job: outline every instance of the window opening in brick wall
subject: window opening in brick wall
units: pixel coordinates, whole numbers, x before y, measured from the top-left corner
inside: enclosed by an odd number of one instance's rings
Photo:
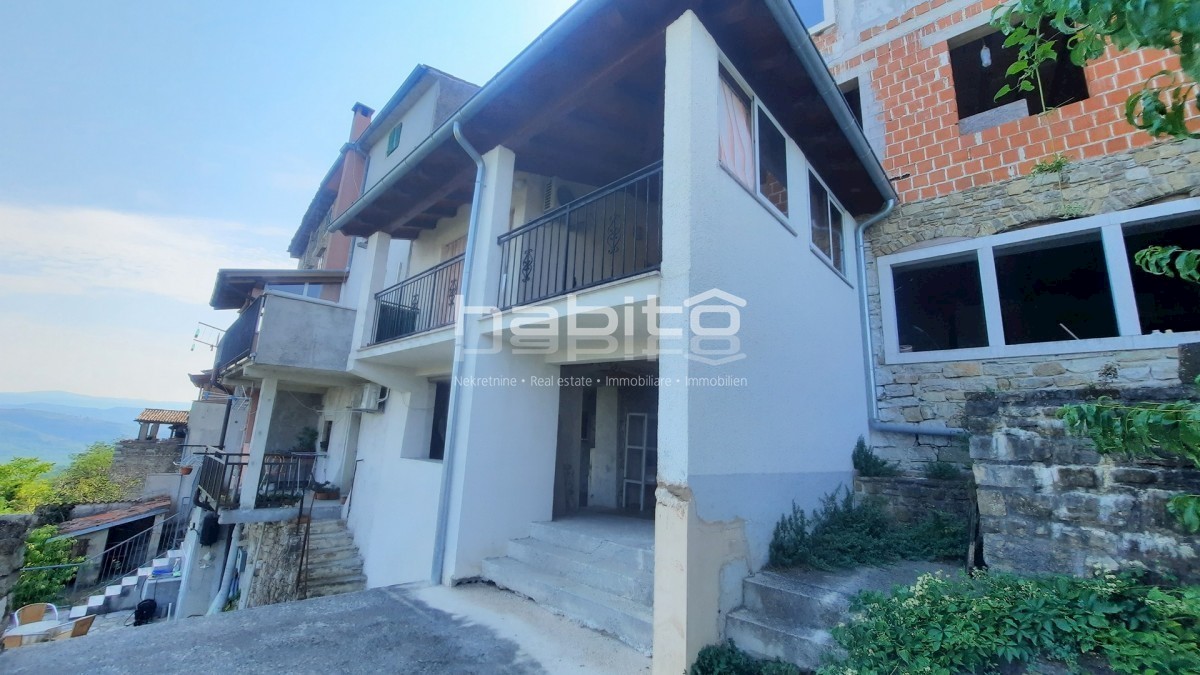
[[[976,39],[957,45],[951,40],[949,53],[959,119],[964,119],[1021,101],[1028,105],[1021,117],[1044,112],[1038,91],[1024,92],[1014,91],[999,99],[994,96],[1006,84],[1012,83],[1006,72],[1018,59],[1018,47],[1004,47],[1005,36],[997,31]],[[1041,66],[1040,72],[1047,108],[1055,108],[1088,98],[1088,91],[1083,69],[1071,61],[1066,37],[1046,24],[1042,33],[1055,41],[1056,59],[1049,60]],[[998,119],[997,124],[1009,119]]]
[[[1006,344],[1018,344],[1112,337],[1119,335],[1115,310],[1103,246],[1098,231],[1072,237],[1012,246],[995,250],[995,265],[1005,339]]]
[[[918,352],[988,346],[979,263],[974,254],[893,267],[892,271],[899,343],[901,352]]]
[[[1150,246],[1177,246],[1184,249],[1200,249],[1200,214],[1193,213],[1147,222],[1133,223],[1126,227],[1124,235],[1126,249],[1142,333],[1196,331],[1200,329],[1200,285],[1181,280],[1177,277],[1156,276],[1144,271],[1134,263],[1134,254]]]
[[[857,80],[842,86],[842,93],[860,129],[863,127],[863,119],[861,103],[861,93],[859,84]]]

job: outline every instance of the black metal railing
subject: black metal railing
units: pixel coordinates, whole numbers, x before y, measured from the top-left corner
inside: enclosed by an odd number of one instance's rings
[[[243,472],[247,463],[244,455],[225,453],[211,453],[203,456],[199,477],[197,481],[198,491],[207,498],[210,505],[217,509],[231,509],[238,508]]]
[[[501,275],[497,305],[501,309],[532,303],[656,269],[661,263],[662,233],[662,162],[657,162],[616,182],[561,207],[497,239],[502,248]]]
[[[256,508],[267,508],[291,506],[302,500],[305,493],[311,486],[316,453],[269,453],[265,454],[256,496]]]
[[[241,314],[225,333],[218,344],[214,370],[215,374],[219,375],[230,366],[249,356],[253,352],[254,341],[258,328],[259,318],[265,302],[266,296],[260,296],[248,307]]]
[[[424,272],[376,294],[376,306],[373,344],[384,342],[454,324],[465,256],[458,255]]]

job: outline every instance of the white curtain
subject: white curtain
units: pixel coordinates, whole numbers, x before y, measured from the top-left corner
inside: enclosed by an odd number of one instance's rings
[[[721,86],[722,115],[719,137],[719,158],[722,165],[749,188],[754,188],[753,141],[750,112],[744,98],[735,91],[730,83],[722,79]]]

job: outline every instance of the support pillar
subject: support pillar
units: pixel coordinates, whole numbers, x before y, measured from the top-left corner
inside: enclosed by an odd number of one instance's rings
[[[241,509],[255,509],[257,490],[262,471],[273,409],[278,391],[278,377],[268,377],[263,380],[258,400],[250,446],[248,464],[243,470],[239,505]]]

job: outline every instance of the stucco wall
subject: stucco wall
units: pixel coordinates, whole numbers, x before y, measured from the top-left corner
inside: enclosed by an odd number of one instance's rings
[[[341,372],[345,369],[354,327],[354,310],[325,303],[312,301],[285,294],[268,293],[267,303],[256,342],[254,360],[256,364],[285,366]]]
[[[192,403],[189,418],[187,445],[218,446],[222,442],[221,433],[226,411],[226,400],[200,400]],[[248,407],[235,405],[229,412],[228,428],[225,437],[226,444],[231,451],[239,449],[245,430]],[[194,452],[202,448],[189,448]]]
[[[295,448],[298,434],[305,428],[317,429],[318,415],[322,399],[320,394],[281,390],[277,393],[270,420],[266,452],[271,453],[284,452]],[[302,448],[303,451],[310,452],[316,448]]]
[[[439,85],[435,83],[416,99],[409,107],[407,111],[400,114],[396,121],[389,124],[369,150],[365,186],[367,191],[373,186],[405,157],[433,131],[434,117],[436,109]],[[395,124],[400,122],[404,124],[398,147],[389,155],[387,151],[388,134]]]

